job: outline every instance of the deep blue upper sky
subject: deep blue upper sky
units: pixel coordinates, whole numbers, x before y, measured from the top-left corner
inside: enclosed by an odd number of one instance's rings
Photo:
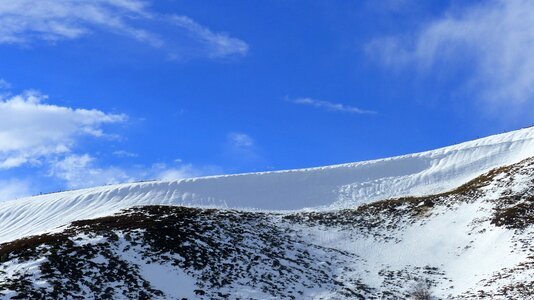
[[[533,124],[532,104],[534,58],[529,58],[534,34],[529,30],[513,35],[529,21],[509,17],[514,12],[533,11],[530,4],[523,1],[424,1],[398,0],[376,1],[162,1],[113,0],[87,1],[87,7],[77,7],[76,1],[46,0],[37,8],[23,0],[20,5],[0,4],[0,27],[13,29],[0,31],[0,75],[4,105],[19,95],[22,103],[35,109],[35,114],[23,116],[10,105],[0,109],[0,114],[20,116],[22,124],[0,120],[0,162],[23,156],[25,160],[0,167],[0,182],[11,195],[45,192],[121,181],[309,167],[379,158],[427,150]],[[39,113],[51,106],[64,108],[96,110],[116,120],[93,119],[82,124],[58,122],[62,115],[41,118]],[[51,126],[53,132],[64,130],[68,123],[72,130],[56,139],[43,132],[42,140],[28,146],[10,147],[14,139],[37,139],[24,134]],[[39,91],[38,104],[27,99],[27,90]],[[15,126],[27,126],[18,133],[2,139]],[[20,20],[26,20],[35,25],[20,25]],[[91,16],[92,9],[99,11],[102,15]],[[492,29],[497,22],[504,24],[497,30]],[[88,127],[101,133],[87,133]],[[152,38],[137,36],[140,31]],[[60,145],[67,149],[49,150]]]

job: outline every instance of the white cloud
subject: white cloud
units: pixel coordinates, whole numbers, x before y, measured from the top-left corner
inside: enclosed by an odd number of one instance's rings
[[[131,0],[96,0],[92,1],[68,0],[18,0],[16,1],[0,1],[0,44],[28,44],[40,40],[54,43],[64,40],[73,40],[100,31],[104,31],[131,38],[160,49],[167,51],[170,57],[181,56],[185,48],[182,40],[176,39],[176,34],[180,34],[179,29],[201,44],[204,51],[190,51],[189,56],[202,52],[212,58],[247,54],[248,46],[245,42],[223,33],[216,33],[187,17],[175,15],[170,16],[158,14],[151,11],[148,6],[149,1]],[[165,31],[171,34],[163,35],[161,28],[172,27]]]
[[[95,159],[91,156],[87,154],[79,155],[74,154],[64,157],[63,159],[53,162],[49,171],[49,175],[60,179],[66,182],[68,188],[74,189],[120,183],[134,181],[137,179],[130,176],[122,169],[114,167],[100,168],[95,165]]]
[[[29,91],[4,99],[0,98],[0,169],[6,169],[20,166],[28,163],[39,164],[41,159],[57,154],[68,153],[75,144],[78,138],[84,136],[103,137],[107,136],[100,127],[105,124],[118,123],[126,120],[126,115],[108,114],[98,110],[76,109],[48,104],[44,103],[46,96],[33,91]]]
[[[28,91],[19,95],[0,97],[0,171],[27,165],[31,166],[30,172],[43,173],[60,181],[62,186],[73,189],[144,180],[170,180],[222,173],[222,169],[212,166],[197,167],[177,159],[170,165],[159,163],[148,167],[142,165],[125,167],[110,165],[104,165],[91,154],[79,154],[74,152],[80,138],[87,136],[98,138],[112,137],[103,130],[103,125],[123,122],[128,118],[121,114],[109,114],[102,111],[64,107],[45,103],[48,97],[34,91]],[[0,180],[0,200],[30,195],[30,187],[35,188],[38,184],[34,181],[30,186],[29,181],[13,180]],[[131,158],[138,155],[121,149],[111,153],[116,156]],[[247,144],[242,140],[243,148]],[[32,176],[34,180],[39,176]]]
[[[287,100],[295,104],[312,106],[316,108],[323,109],[334,112],[343,112],[359,114],[373,114],[377,112],[368,110],[364,110],[359,108],[342,104],[326,101],[309,98],[298,98],[291,100]]]
[[[224,174],[224,170],[220,166],[214,165],[197,165],[190,163],[183,162],[181,159],[176,159],[171,163],[157,163],[152,165],[151,168],[145,169],[137,177],[144,179],[167,180],[176,180],[181,179]]]
[[[534,1],[524,0],[491,0],[460,10],[452,11],[428,24],[420,31],[410,37],[393,36],[375,39],[365,47],[370,54],[377,55],[389,66],[404,66],[408,64],[415,64],[422,70],[427,70],[433,67],[441,66],[447,69],[473,64],[472,80],[469,85],[481,99],[499,106],[511,104],[520,105],[534,102],[534,56],[532,55],[534,47]]]
[[[195,167],[191,164],[185,164],[173,167],[169,167],[164,164],[158,166],[154,168],[155,174],[155,179],[162,180],[175,180],[179,179],[199,177],[200,176],[205,175],[205,172]]]
[[[128,117],[121,114],[109,114],[95,109],[91,110],[59,106],[45,103],[48,97],[34,91],[28,91],[19,95],[0,97],[0,171],[30,164],[32,170],[45,171],[46,175],[60,181],[65,188],[73,189],[144,180],[168,180],[202,176],[221,172],[220,168],[204,166],[198,167],[176,160],[170,165],[161,163],[150,166],[130,166],[126,168],[112,165],[103,165],[91,154],[80,154],[73,152],[80,139],[86,136],[97,138],[112,137],[101,128],[106,124],[112,124],[124,122]],[[28,181],[14,180],[0,180],[0,199],[10,199],[30,195],[30,187],[35,187],[35,182],[30,185]],[[138,155],[121,149],[111,153],[116,156],[131,158]],[[37,179],[38,175],[32,178]]]
[[[31,195],[30,188],[30,183],[26,181],[22,180],[14,179],[8,180],[0,180],[0,201],[11,200]]]
[[[48,176],[56,178],[64,182],[67,188],[71,189],[75,189],[122,183],[150,180],[173,180],[197,177],[222,173],[221,169],[215,166],[203,166],[199,167],[189,163],[176,162],[172,164],[160,163],[156,163],[150,166],[139,165],[125,168],[116,166],[100,166],[97,159],[89,154],[72,154],[50,162],[48,172]]]

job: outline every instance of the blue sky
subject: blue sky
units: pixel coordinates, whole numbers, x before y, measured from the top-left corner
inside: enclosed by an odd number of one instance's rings
[[[114,0],[76,1],[69,0],[0,1],[0,200],[31,194],[120,182],[153,179],[169,179],[206,175],[309,167],[379,158],[427,150],[534,124],[534,15],[534,4],[530,1],[424,1],[402,0],[368,1],[242,1]]]

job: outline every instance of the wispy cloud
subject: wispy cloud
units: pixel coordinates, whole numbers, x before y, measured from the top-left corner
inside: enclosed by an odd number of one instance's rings
[[[199,167],[189,163],[183,163],[181,162],[170,165],[163,163],[153,165],[150,171],[152,178],[159,180],[176,180],[180,179],[191,178],[208,175],[211,175],[222,172],[219,168],[213,166],[209,167]]]
[[[469,64],[473,70],[469,84],[471,90],[481,99],[494,106],[513,105],[520,106],[534,103],[534,57],[532,53],[534,45],[534,2],[522,0],[493,0],[484,2],[459,10],[450,11],[444,16],[429,23],[417,32],[406,35],[391,36],[378,38],[366,44],[366,49],[369,54],[377,57],[388,66],[403,67],[414,64],[422,72],[438,67],[446,71]]]
[[[133,177],[127,172],[120,168],[111,166],[109,167],[99,167],[96,165],[95,158],[88,154],[73,154],[64,157],[51,163],[48,174],[65,182],[68,188],[72,189],[128,182],[136,180],[137,179]]]
[[[190,50],[187,56],[203,55],[213,58],[227,57],[233,55],[245,55],[249,48],[248,44],[225,33],[217,33],[185,16],[159,14],[150,10],[149,1],[133,0],[106,0],[84,1],[62,0],[18,0],[16,1],[0,1],[0,44],[19,44],[28,45],[38,41],[44,41],[55,43],[60,41],[77,39],[103,31],[130,38],[159,49],[165,50],[170,57],[179,57],[186,56],[185,51]],[[189,43],[194,45],[186,45],[184,40],[176,39],[180,35],[189,37]]]
[[[26,164],[37,164],[44,158],[59,154],[69,153],[80,137],[89,136],[100,138],[108,136],[102,129],[101,125],[124,122],[127,116],[119,114],[109,114],[93,109],[85,109],[64,107],[45,103],[47,96],[34,91],[28,91],[19,95],[11,96],[5,99],[0,98],[0,169],[7,169],[17,167]]]
[[[103,126],[121,123],[127,121],[127,116],[122,114],[112,114],[94,109],[73,108],[49,104],[47,96],[35,91],[27,91],[17,95],[0,96],[0,175],[5,177],[9,174],[27,174],[24,180],[17,178],[9,179],[0,179],[0,201],[26,196],[36,191],[50,191],[46,186],[41,186],[41,177],[45,176],[60,187],[72,189],[144,180],[171,180],[224,173],[222,169],[216,166],[194,165],[178,159],[170,163],[155,163],[151,165],[129,165],[125,166],[103,163],[98,157],[99,153],[80,153],[81,140],[87,138],[110,140],[114,135],[108,133]],[[254,143],[247,135],[232,135],[232,146],[245,152],[251,150]],[[118,150],[111,153],[115,156],[130,159],[138,155],[124,150]]]
[[[170,18],[174,24],[186,30],[191,33],[193,37],[209,45],[211,49],[208,54],[211,57],[223,57],[235,54],[245,55],[249,49],[249,45],[243,41],[232,37],[225,33],[216,33],[207,28],[202,26],[193,20],[185,16],[174,16]]]
[[[258,168],[266,164],[266,160],[262,154],[262,152],[255,139],[248,134],[243,132],[231,132],[227,134],[225,143],[223,145],[223,153],[226,159],[228,159],[230,164],[235,167],[235,171],[241,170],[241,168],[252,169]]]
[[[11,200],[31,195],[31,183],[25,180],[13,179],[8,180],[0,180],[0,201]]]
[[[146,2],[135,0],[107,0],[85,1],[59,0],[44,0],[38,1],[21,0],[17,1],[0,1],[0,43],[9,44],[27,44],[35,40],[44,40],[52,42],[69,39],[75,39],[89,34],[95,30],[110,30],[118,34],[127,35],[140,40],[150,41],[154,44],[158,43],[156,38],[147,32],[129,24],[133,19],[150,16],[146,11]]]
[[[134,158],[140,156],[136,153],[135,153],[123,150],[116,150],[115,152],[114,150],[112,154],[117,157],[124,158]]]
[[[89,154],[71,154],[51,162],[48,166],[48,176],[58,179],[64,183],[67,188],[74,189],[121,183],[141,181],[144,180],[175,180],[223,173],[222,169],[216,166],[197,166],[190,163],[179,162],[167,163],[162,162],[153,164],[148,166],[144,165],[139,165],[127,167],[122,167],[110,165],[102,166],[99,162],[97,158]]]
[[[11,88],[11,84],[5,80],[0,78],[0,90],[3,89],[9,89]]]
[[[295,104],[311,106],[316,108],[323,109],[327,111],[336,112],[343,112],[357,114],[375,114],[376,112],[369,110],[360,109],[360,108],[343,104],[309,98],[304,98],[288,99],[288,101]]]
[[[233,132],[228,134],[228,141],[231,146],[236,149],[243,150],[247,150],[251,149],[255,147],[255,141],[247,134],[239,132]]]

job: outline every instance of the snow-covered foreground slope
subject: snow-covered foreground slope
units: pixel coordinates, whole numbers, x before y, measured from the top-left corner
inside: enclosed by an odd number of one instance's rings
[[[350,209],[327,211],[270,212],[191,208],[180,206],[139,206],[112,216],[76,222],[61,232],[31,237],[0,245],[0,299],[337,299],[526,299],[534,299],[534,157],[514,165],[495,169],[452,191],[436,195],[383,200]],[[414,297],[414,291],[429,293],[433,298]]]
[[[162,204],[231,208],[248,208],[264,210],[337,209],[350,207],[378,200],[408,195],[424,195],[446,191],[463,183],[495,167],[511,164],[534,155],[534,127],[493,136],[432,151],[384,159],[308,169],[208,177],[165,182],[151,182],[114,185],[33,197],[0,203],[0,243],[25,236],[49,231],[75,220],[92,218],[111,214],[123,209],[139,205]]]

